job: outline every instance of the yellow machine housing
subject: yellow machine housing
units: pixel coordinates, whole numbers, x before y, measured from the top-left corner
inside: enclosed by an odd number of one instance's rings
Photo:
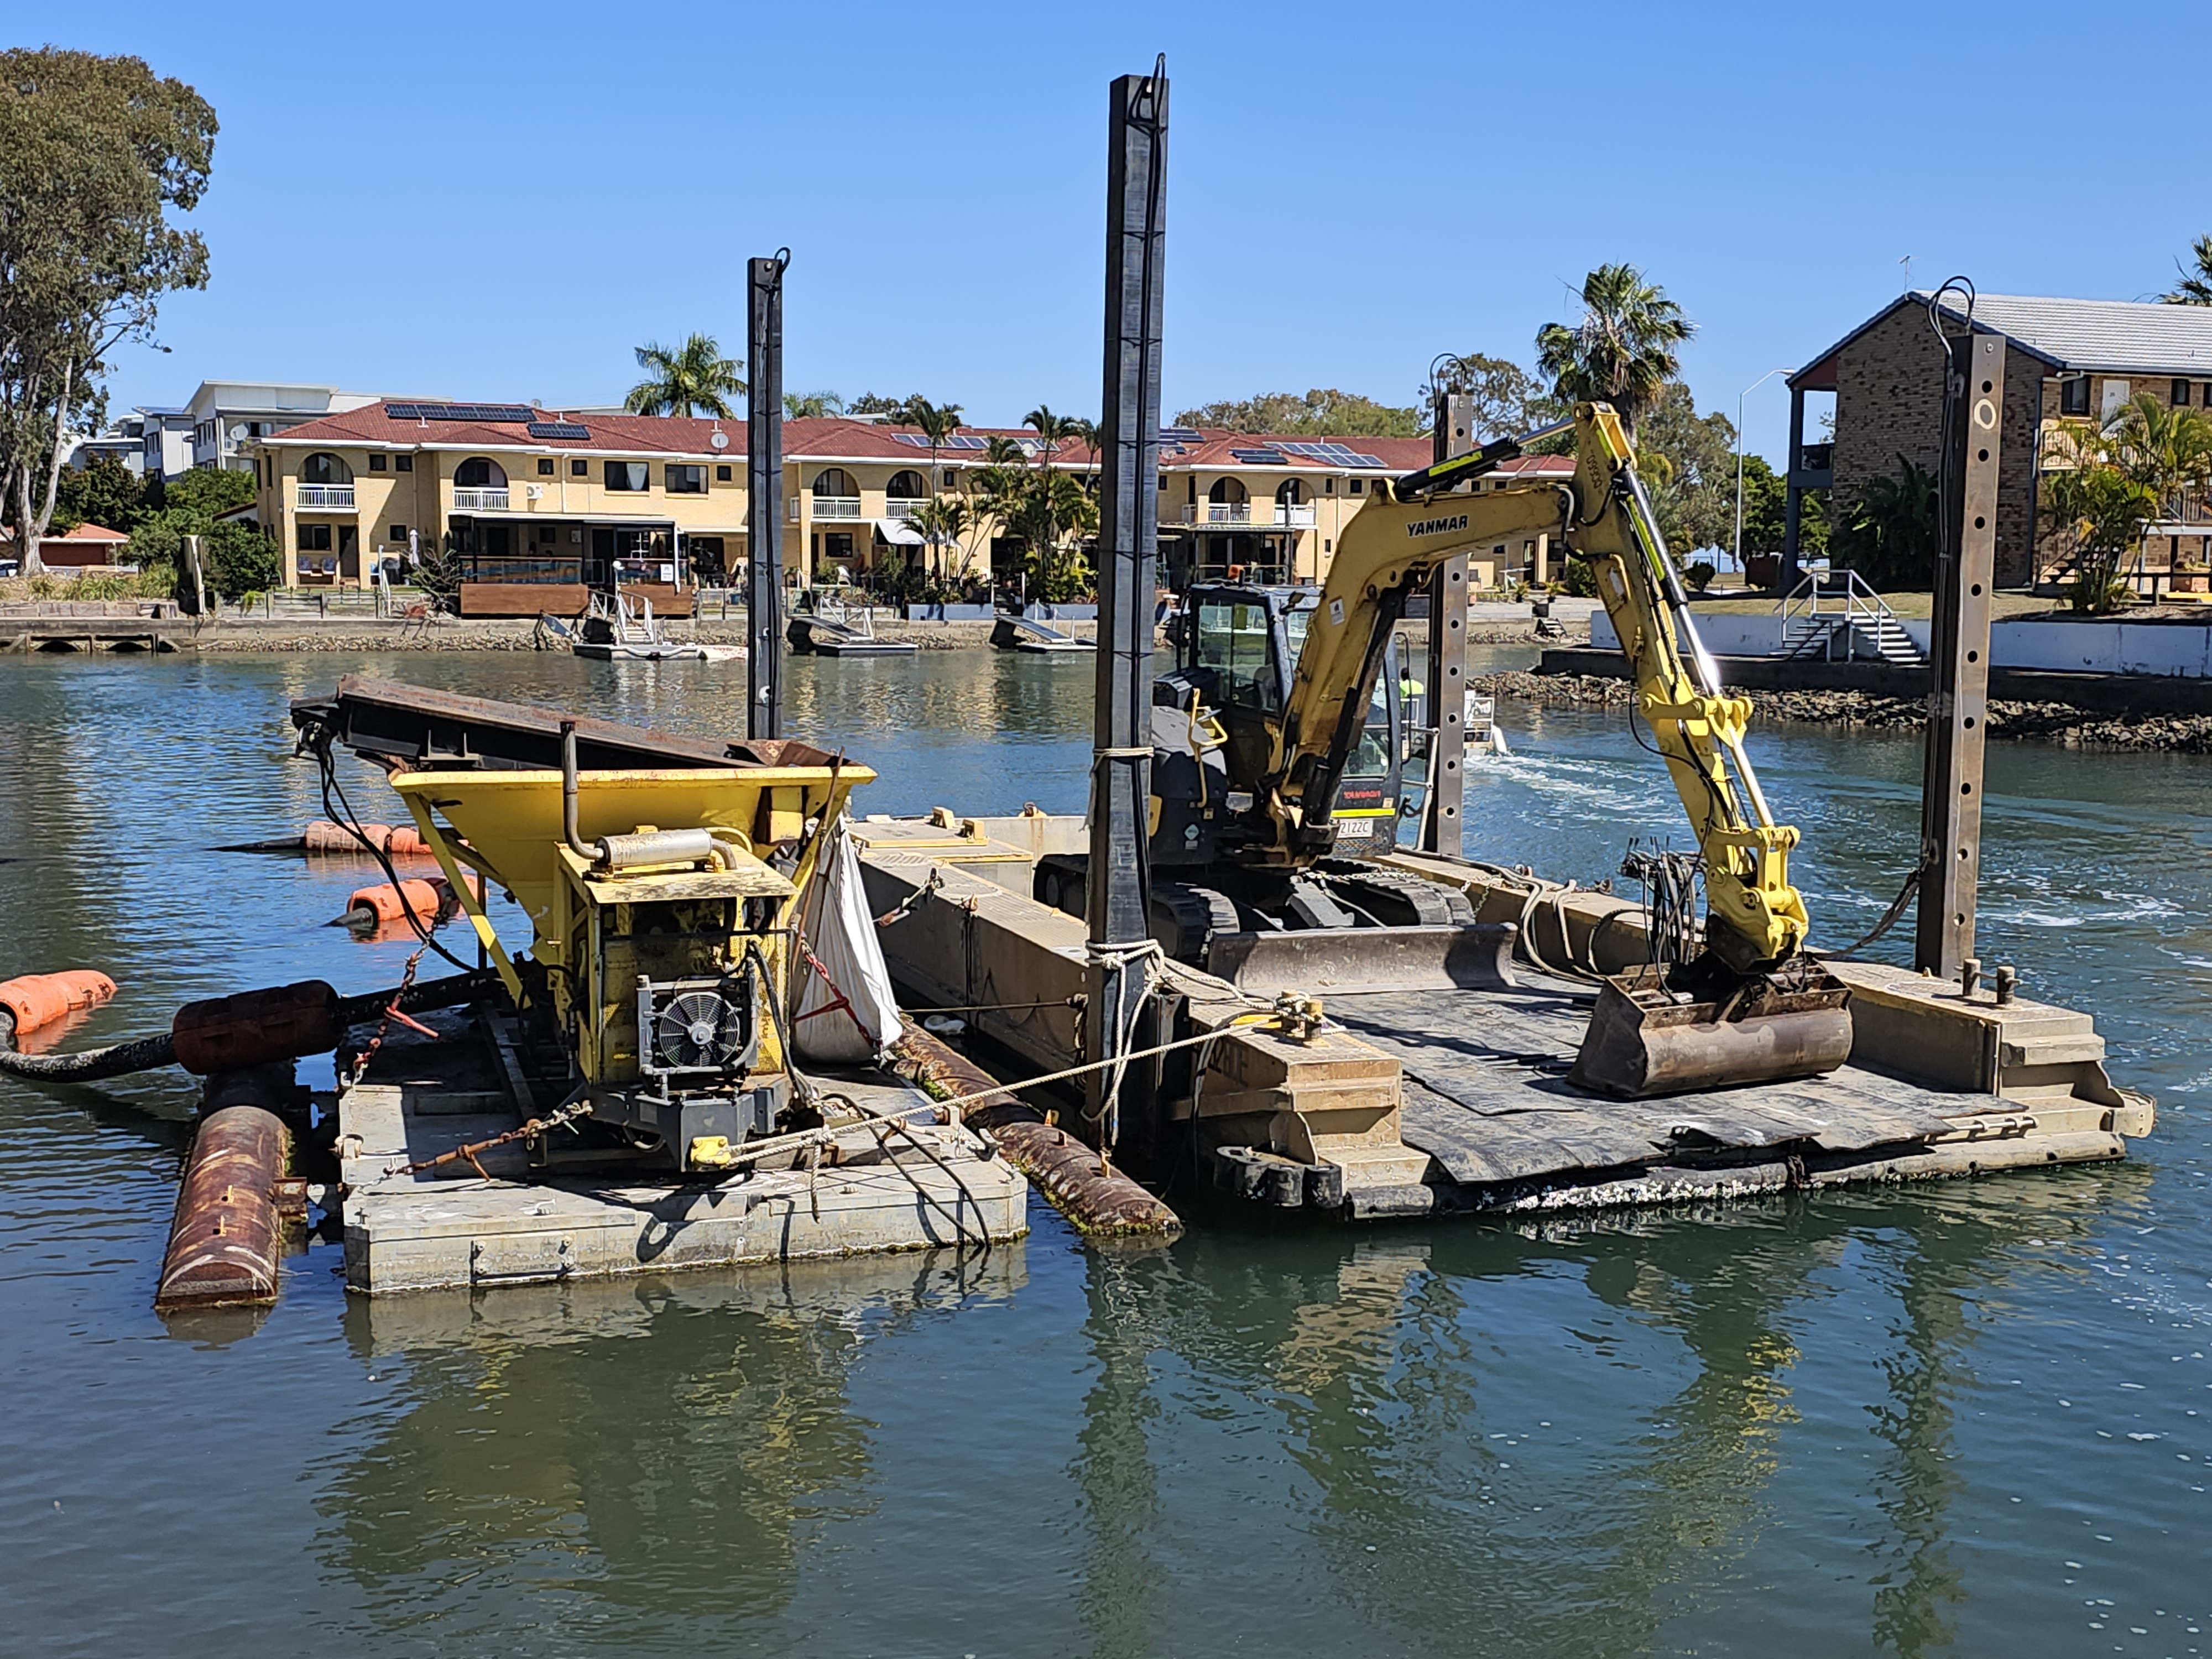
[[[557,1024],[594,1120],[619,1127],[637,1152],[670,1159],[679,1170],[713,1166],[718,1150],[771,1130],[789,1092],[777,1012],[792,1005],[797,914],[824,836],[853,787],[874,777],[865,766],[838,764],[592,771],[575,775],[574,826],[564,822],[564,776],[560,771],[443,770],[402,773],[391,780],[452,883],[517,1005]],[[460,870],[465,864],[505,890],[530,917],[534,935],[526,962],[511,960]]]

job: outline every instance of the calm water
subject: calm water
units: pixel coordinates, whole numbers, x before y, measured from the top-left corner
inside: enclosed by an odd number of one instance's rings
[[[2212,1231],[2205,1217],[2212,966],[2212,763],[2002,746],[1992,753],[1983,955],[2018,963],[2030,990],[2094,1010],[2124,1079],[2161,1097],[2161,1130],[2130,1164],[1890,1192],[1533,1226],[1467,1223],[1349,1231],[1216,1223],[1164,1253],[1088,1251],[1041,1205],[1031,1238],[979,1264],[917,1260],[403,1299],[371,1306],[343,1292],[331,1246],[295,1258],[274,1312],[164,1328],[149,1310],[192,1094],[181,1073],[59,1095],[0,1089],[0,1652],[121,1655],[801,1652],[855,1655],[2195,1654],[2212,1644]],[[125,988],[72,1042],[158,1029],[186,997],[319,974],[349,989],[389,982],[404,951],[325,929],[354,881],[210,847],[287,831],[318,812],[310,771],[289,762],[284,702],[351,662],[27,659],[0,665],[0,972],[99,964]],[[793,666],[794,726],[878,767],[863,809],[1080,807],[1088,670],[1048,659],[964,653]],[[1595,881],[1635,833],[1683,836],[1660,773],[1613,716],[1506,710],[1518,757],[1474,769],[1470,850]],[[1857,936],[1893,893],[1917,837],[1917,750],[1909,741],[1795,730],[1759,740],[1769,793],[1808,835],[1798,871],[1830,944]],[[428,683],[708,732],[741,726],[742,677],[710,669],[483,655],[368,664]],[[396,805],[364,775],[360,805]]]

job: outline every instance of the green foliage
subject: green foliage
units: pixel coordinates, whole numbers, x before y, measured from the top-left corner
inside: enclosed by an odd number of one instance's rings
[[[2212,423],[2199,410],[2167,407],[2147,393],[2126,404],[2101,428],[2087,422],[2062,422],[2052,436],[2055,456],[2070,464],[2045,475],[2043,507],[2072,554],[2075,574],[2066,592],[2075,610],[2102,615],[2128,602],[2133,589],[2120,574],[2130,559],[2140,560],[2142,542],[2150,525],[2180,511],[2180,497],[2212,483]]]
[[[66,467],[58,483],[52,528],[64,531],[86,523],[126,532],[141,511],[144,491],[141,482],[118,457],[102,452],[82,467]]]
[[[1662,387],[1645,416],[1637,438],[1638,471],[1644,475],[1662,535],[1678,560],[1699,549],[1729,548],[1733,540],[1735,502],[1734,423],[1719,412],[1698,416],[1689,388],[1676,380]]]
[[[216,524],[206,534],[204,548],[210,584],[225,599],[239,599],[250,593],[264,592],[278,585],[282,575],[276,544],[256,529],[234,520]]]
[[[257,496],[253,476],[248,472],[211,467],[196,467],[161,486],[159,501],[149,501],[149,506],[185,514],[202,526],[211,524],[218,514],[252,502]]]
[[[1096,499],[1074,474],[1050,465],[1051,452],[1041,450],[1033,461],[1013,440],[994,439],[974,478],[972,528],[978,536],[988,529],[1020,542],[1030,596],[1051,604],[1073,601],[1087,592],[1091,576],[1081,542],[1097,532],[1099,520]],[[1079,423],[1042,406],[1031,411],[1027,422],[1049,444],[1077,434]]]
[[[1585,312],[1579,324],[1551,323],[1541,328],[1535,337],[1539,372],[1551,380],[1553,395],[1565,404],[1595,400],[1610,403],[1632,432],[1680,372],[1678,348],[1696,331],[1679,305],[1627,264],[1604,264],[1589,273],[1580,292]]]
[[[1243,399],[1218,401],[1176,415],[1175,424],[1246,434],[1292,436],[1418,436],[1427,428],[1425,413],[1419,408],[1391,406],[1338,390],[1316,388],[1301,396],[1287,392],[1266,393]]]
[[[901,423],[907,423],[904,414],[921,400],[918,394],[902,398],[893,398],[869,392],[861,394],[847,404],[847,410],[850,415],[880,416]]]
[[[1871,478],[1831,542],[1832,560],[1852,569],[1878,590],[1931,588],[1941,540],[1937,477],[1899,453],[1895,474]]]
[[[2174,289],[2161,296],[2166,303],[2212,306],[2212,233],[2197,237],[2192,246],[2191,258],[2195,269],[2177,260],[2179,278]]]
[[[1439,367],[1436,382],[1439,390],[1474,399],[1474,436],[1483,441],[1529,432],[1558,418],[1567,410],[1540,383],[1515,363],[1476,352],[1452,358]]]
[[[703,332],[695,332],[679,347],[672,349],[651,343],[634,349],[635,360],[647,376],[626,394],[625,409],[640,415],[692,416],[701,413],[725,419],[734,418],[732,399],[745,396],[742,360],[722,357],[716,340]]]
[[[786,392],[783,400],[785,419],[791,420],[832,416],[845,414],[845,404],[842,397],[832,390],[811,392]]]
[[[200,235],[173,226],[168,210],[191,211],[207,186],[216,124],[212,109],[186,84],[157,77],[142,59],[48,48],[0,51],[0,495],[8,520],[31,538],[46,532],[58,496],[53,461],[64,431],[95,428],[105,410],[106,355],[120,342],[151,339],[160,298],[173,289],[205,286],[208,253]],[[38,570],[34,548],[26,565]]]
[[[1786,532],[1786,482],[1761,456],[1748,453],[1744,457],[1742,550],[1747,558],[1760,555],[1779,555],[1784,549]],[[1807,491],[1801,496],[1799,535],[1801,559],[1811,561],[1826,556],[1829,550],[1829,527],[1826,507],[1827,491]]]

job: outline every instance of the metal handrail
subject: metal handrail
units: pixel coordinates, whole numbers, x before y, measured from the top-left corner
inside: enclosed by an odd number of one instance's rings
[[[1828,581],[1842,577],[1842,592],[1824,594],[1821,573],[1808,572],[1775,607],[1782,623],[1779,650],[1791,649],[1790,632],[1801,622],[1830,618],[1822,646],[1824,657],[1832,661],[1834,644],[1839,634],[1848,641],[1853,627],[1861,627],[1869,638],[1880,641],[1890,628],[1909,641],[1909,632],[1880,594],[1856,570],[1848,568],[1826,573]],[[1823,608],[1823,599],[1838,601],[1832,611]]]

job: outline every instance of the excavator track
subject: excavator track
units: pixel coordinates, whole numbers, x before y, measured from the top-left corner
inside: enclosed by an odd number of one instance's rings
[[[1238,932],[1240,924],[1236,905],[1226,895],[1214,889],[1182,883],[1154,881],[1151,896],[1152,934],[1171,957],[1195,966],[1203,964],[1215,937]]]
[[[1340,897],[1370,915],[1385,926],[1437,927],[1471,925],[1478,919],[1473,904],[1462,891],[1399,872],[1385,870],[1359,862],[1332,860],[1321,862],[1315,868]]]

